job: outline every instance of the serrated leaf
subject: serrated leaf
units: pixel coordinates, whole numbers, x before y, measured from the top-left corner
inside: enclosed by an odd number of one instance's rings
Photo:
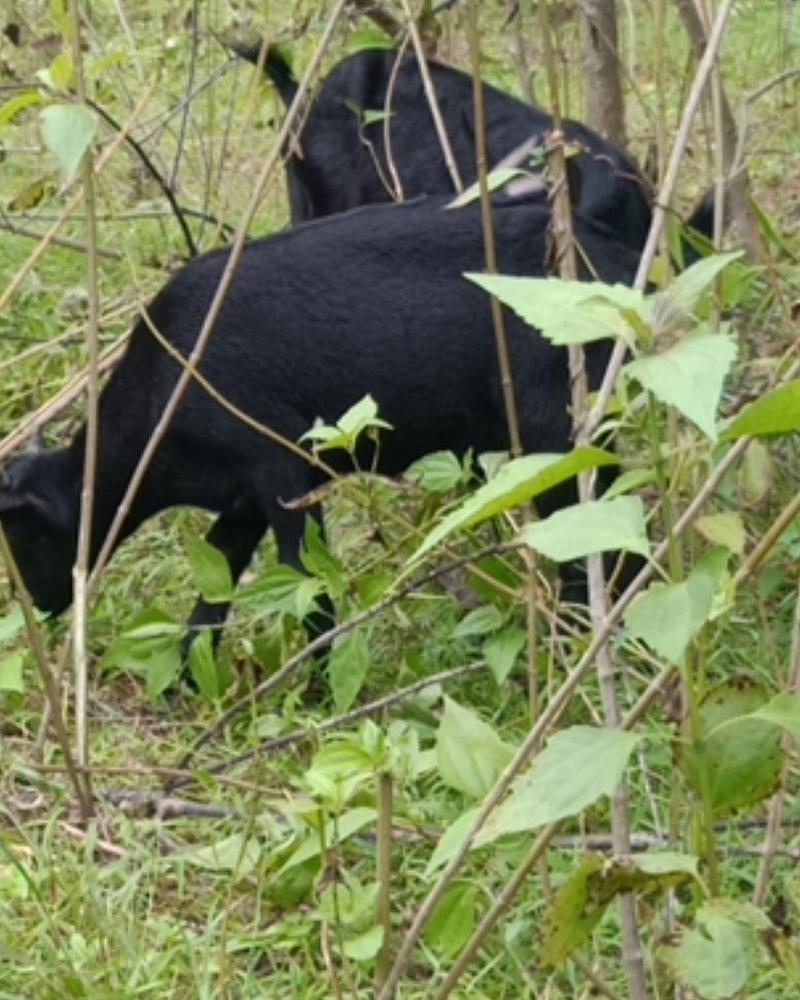
[[[580,813],[603,795],[611,796],[620,781],[628,760],[639,739],[636,735],[615,729],[574,726],[553,735],[535,760],[531,769],[514,782],[509,795],[490,816],[476,838],[475,845],[479,846],[505,834],[524,832]]]
[[[328,658],[328,670],[332,693],[337,711],[341,713],[346,711],[351,707],[361,688],[368,672],[370,660],[368,647],[365,636],[361,630],[355,629],[347,634],[334,644]]]
[[[491,726],[449,698],[445,697],[445,710],[437,734],[436,748],[438,769],[442,779],[446,784],[475,798],[480,798],[489,790],[513,755],[513,749],[499,738]]]
[[[426,944],[436,953],[446,959],[452,959],[459,954],[472,934],[475,926],[475,913],[478,888],[472,883],[455,881],[448,886],[425,924],[423,935]]]
[[[625,625],[633,634],[644,641],[657,653],[672,663],[681,664],[687,645],[709,617],[711,611],[714,587],[713,581],[707,573],[693,572],[687,580],[674,584],[654,583],[634,600],[624,615]]]
[[[299,441],[308,440],[314,442],[317,450],[339,449],[354,450],[359,436],[364,431],[370,429],[392,429],[392,425],[379,418],[377,404],[372,396],[368,394],[344,412],[334,426],[317,423],[300,437]]]
[[[772,389],[760,399],[748,405],[728,427],[721,434],[721,440],[732,440],[744,436],[762,436],[789,433],[800,430],[800,380],[794,380]]]
[[[314,597],[324,589],[320,580],[308,577],[293,567],[281,563],[268,568],[249,584],[236,590],[232,596],[235,603],[253,608],[263,615],[278,613],[287,613],[298,619],[305,617],[314,608]]]
[[[694,528],[708,541],[715,545],[723,546],[733,553],[739,555],[743,554],[746,538],[745,530],[741,515],[737,512],[721,512],[698,518],[694,523]]]
[[[708,333],[702,329],[679,340],[662,352],[641,357],[625,365],[622,371],[626,377],[634,379],[663,403],[672,406],[692,422],[712,440],[716,440],[716,418],[724,380],[736,356],[736,342],[728,333]]]
[[[649,556],[649,550],[643,501],[637,496],[624,496],[609,500],[600,500],[568,507],[554,513],[544,520],[526,525],[519,534],[519,539],[548,558],[561,562],[581,558],[591,554],[608,551],[627,551]]]
[[[500,468],[494,478],[480,487],[466,500],[448,515],[430,532],[408,562],[413,563],[455,531],[466,529],[508,509],[518,506],[586,469],[618,463],[616,458],[608,452],[594,447],[577,448],[566,455],[546,454],[528,455],[508,462]]]
[[[731,253],[709,256],[699,260],[677,275],[669,286],[654,297],[652,317],[652,326],[657,336],[671,333],[678,329],[690,315],[700,297],[709,287],[720,272],[734,260],[742,256],[741,251]]]
[[[527,634],[524,629],[517,627],[509,627],[487,640],[483,646],[483,654],[495,680],[498,685],[503,683],[514,666],[518,657],[525,647],[527,640]]]
[[[479,808],[475,807],[466,811],[453,822],[448,824],[438,842],[425,870],[425,877],[429,878],[436,870],[449,862],[460,849],[479,812]]]
[[[82,159],[87,152],[94,138],[96,129],[95,120],[89,109],[81,105],[65,104],[53,104],[44,108],[40,114],[42,125],[42,132],[45,143],[58,160],[69,182],[74,176]]]
[[[620,338],[631,342],[635,331],[629,321],[629,316],[634,313],[643,324],[647,322],[649,307],[642,292],[618,284],[610,285],[600,282],[589,283],[551,278],[534,278],[466,273],[465,277],[472,281],[510,308],[524,321],[541,332],[543,336],[553,344],[559,346],[582,344],[601,339]]]
[[[314,517],[307,517],[300,558],[306,570],[324,581],[327,589],[333,597],[343,594],[347,585],[345,568],[326,545],[320,525]]]
[[[643,486],[656,482],[655,471],[651,468],[637,468],[628,470],[615,478],[612,484],[605,491],[600,499],[607,501],[631,492]]]
[[[0,691],[9,691],[21,693],[24,691],[23,670],[24,658],[22,653],[17,652],[5,657],[0,663]]]
[[[207,602],[213,603],[226,602],[231,599],[234,587],[229,564],[222,552],[203,539],[187,535],[184,542],[195,585]]]

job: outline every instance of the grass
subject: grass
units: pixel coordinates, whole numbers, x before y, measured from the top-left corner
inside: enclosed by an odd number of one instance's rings
[[[91,754],[98,820],[83,830],[54,744],[36,745],[44,699],[10,598],[0,610],[0,673],[12,657],[23,657],[23,691],[0,691],[0,997],[316,997],[373,995],[371,961],[342,954],[342,945],[369,929],[376,854],[374,823],[367,823],[337,846],[286,867],[319,818],[374,808],[374,777],[390,751],[396,782],[391,911],[398,939],[433,880],[426,869],[434,844],[474,799],[443,781],[434,753],[443,692],[490,724],[503,741],[516,747],[528,729],[525,680],[520,667],[501,685],[480,671],[425,691],[377,717],[383,736],[359,725],[251,761],[217,777],[205,770],[261,740],[326,721],[334,712],[328,692],[315,702],[303,697],[306,674],[243,715],[198,758],[195,784],[175,791],[179,815],[156,815],[161,768],[172,767],[220,708],[186,692],[150,705],[137,672],[102,665],[102,656],[140,610],[155,604],[181,621],[195,591],[181,539],[204,533],[204,516],[184,511],[162,515],[126,543],[111,563],[91,621]],[[598,969],[616,996],[626,996],[617,911],[612,907],[573,961],[545,971],[536,964],[549,910],[546,896],[564,885],[581,855],[581,835],[609,829],[609,804],[603,798],[562,829],[575,840],[547,851],[548,879],[533,875],[462,980],[460,997],[582,996],[588,966]],[[0,317],[0,426],[6,434],[83,366],[85,257],[72,249],[50,247]],[[178,186],[181,202],[235,226],[274,135],[277,101],[264,87],[250,101],[250,70],[228,71],[192,104]],[[121,255],[101,262],[104,343],[124,333],[139,301],[147,299],[186,252],[177,227],[134,155],[118,154],[99,184],[101,210],[98,243]],[[480,658],[484,636],[453,636],[469,604],[495,603],[507,625],[525,628],[524,608],[519,600],[492,598],[459,576],[395,605],[365,630],[370,668],[358,700],[363,703],[430,674]],[[120,54],[95,81],[98,98],[122,121],[159,65],[162,82],[147,104],[148,150],[166,174],[175,160],[180,117],[161,127],[158,118],[185,94],[191,43],[177,12],[152,0],[146,5],[122,5],[137,45],[130,51],[113,3],[92,3],[91,17],[102,52]],[[786,668],[796,587],[797,541],[790,538],[774,551],[761,575],[737,594],[736,605],[705,628],[695,655],[710,685],[746,674],[774,693]],[[381,488],[366,514],[342,491],[333,498],[327,522],[332,551],[348,570],[340,611],[359,608],[365,588],[397,575],[410,548],[394,516],[422,522],[436,503],[429,496]],[[695,849],[685,782],[676,779],[674,708],[667,697],[653,705],[639,728],[644,740],[629,770],[632,828],[654,838],[677,822],[677,849]],[[460,878],[464,893],[441,938],[424,939],[402,985],[402,998],[427,998],[448,969],[468,926],[520,864],[531,837],[517,834],[471,855]],[[730,394],[757,394],[794,336],[774,289],[791,305],[799,293],[796,261],[785,254],[744,293],[732,316],[742,347]],[[795,254],[797,106],[789,83],[759,100],[749,139],[755,194]],[[751,546],[796,490],[797,444],[787,439],[765,450],[763,464],[729,476],[714,500],[719,508],[742,512]],[[42,232],[63,205],[54,164],[40,146],[34,110],[4,129],[0,202],[6,211],[35,180],[50,183],[50,193],[15,220]],[[739,3],[722,64],[726,85],[734,98],[757,85],[779,65],[779,20],[785,4]],[[302,641],[293,624],[242,609],[234,615],[220,654],[239,674],[242,695]],[[719,833],[722,896],[745,902],[753,892],[763,831],[764,803],[733,815]],[[587,642],[549,631],[540,650],[540,682],[546,699]],[[767,905],[785,907],[792,949],[800,896],[792,858],[777,857]],[[309,18],[310,30],[296,42],[298,65],[306,65],[319,24],[319,11],[305,5],[273,5],[267,27],[274,31]],[[631,707],[659,666],[621,641],[623,707]],[[485,32],[488,77],[516,90],[498,9]],[[683,504],[706,473],[711,452],[686,433],[672,454],[692,454],[674,488]],[[796,986],[762,951],[747,996],[776,998],[796,996]],[[651,36],[641,5],[636,5],[637,82],[645,100],[653,99]],[[224,27],[227,10],[212,3],[205,17],[196,74],[201,80],[224,60],[205,31]],[[600,717],[599,686],[591,674],[559,725],[594,724]],[[672,122],[679,111],[686,47],[677,28],[669,37],[668,103]],[[4,287],[35,246],[31,239],[5,234],[0,243],[0,286]],[[663,903],[641,903],[648,969],[666,933]],[[283,226],[288,216],[279,177],[253,227],[260,234]],[[30,38],[21,51],[0,50],[21,83],[47,63]],[[707,183],[703,132],[699,132],[682,190],[684,202]],[[49,444],[68,438],[82,417],[78,402],[46,427]],[[785,843],[796,844],[796,766],[792,759],[784,821]],[[690,923],[701,899],[697,891],[682,887],[675,896],[674,917]],[[445,29],[443,50],[465,60],[459,11]],[[641,155],[648,124],[634,100],[629,105],[634,150]],[[21,10],[28,25],[48,25],[45,3],[34,2]],[[66,621],[43,625],[53,655],[66,632]],[[275,561],[270,541],[251,570],[256,578]],[[212,244],[213,226],[194,220],[192,230],[205,247]],[[69,223],[61,235],[81,242],[85,237],[80,220]],[[578,82],[572,75],[569,111],[578,117]],[[576,36],[565,32],[565,50],[575,54]],[[37,344],[46,349],[21,361],[17,356]],[[351,792],[342,808],[333,807],[348,782]],[[185,815],[188,803],[217,810]],[[641,446],[636,436],[629,455],[634,462]],[[753,500],[752,480],[767,487]]]

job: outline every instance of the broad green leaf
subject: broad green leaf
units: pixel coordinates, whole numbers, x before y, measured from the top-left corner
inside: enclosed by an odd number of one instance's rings
[[[203,539],[187,535],[184,542],[195,585],[205,600],[211,603],[226,602],[230,600],[234,589],[229,564],[222,552]]]
[[[675,873],[684,873],[699,881],[699,875],[698,869],[699,861],[698,856],[672,851],[645,851],[647,852],[631,854],[630,863],[646,874],[655,875],[663,875]]]
[[[490,171],[487,176],[487,187],[490,192],[495,190],[514,178],[527,174],[525,170],[518,167],[509,168],[499,167]],[[478,180],[470,185],[446,206],[447,209],[455,209],[463,207],[480,198],[480,186]]]
[[[733,511],[707,515],[697,519],[694,523],[694,528],[708,541],[715,545],[723,546],[733,553],[740,556],[743,552],[746,540],[746,534],[741,515],[737,512]]]
[[[680,328],[692,312],[700,297],[708,288],[720,272],[732,261],[742,256],[741,251],[725,254],[708,256],[696,262],[676,276],[669,286],[654,297],[652,317],[652,326],[657,336],[671,333]]]
[[[376,925],[352,937],[345,938],[343,948],[345,955],[355,961],[369,962],[377,955],[383,942],[384,931],[383,927]]]
[[[440,451],[428,455],[413,463],[406,472],[408,478],[418,483],[421,488],[432,493],[444,493],[454,488],[464,477],[464,469],[452,451]]]
[[[775,696],[766,703],[751,713],[751,718],[771,723],[786,730],[796,741],[800,742],[800,692],[795,691],[782,693]]]
[[[513,755],[512,747],[500,740],[492,727],[446,696],[444,713],[437,734],[436,746],[438,770],[443,781],[451,787],[477,799],[486,794]]]
[[[250,874],[256,866],[261,856],[261,847],[256,837],[248,837],[242,833],[235,833],[206,847],[179,853],[176,858],[211,871],[222,871],[235,873],[240,878]]]
[[[5,657],[0,663],[0,691],[11,691],[20,693],[24,692],[23,669],[24,658],[22,653],[17,652]]]
[[[601,499],[608,501],[618,496],[626,494],[656,481],[655,471],[651,468],[638,468],[628,470],[617,477],[602,495]]]
[[[365,826],[375,821],[377,814],[374,808],[361,806],[344,812],[337,817],[335,822],[333,818],[326,819],[324,827],[324,842],[326,850],[346,840]],[[277,874],[281,873],[320,855],[321,849],[319,832],[314,829],[283,864]]]
[[[705,572],[693,572],[687,580],[674,584],[654,583],[634,600],[625,613],[625,624],[632,634],[646,642],[654,651],[672,663],[680,664],[689,643],[707,620],[711,612],[714,588],[712,579]]]
[[[744,989],[754,966],[757,941],[755,927],[734,917],[715,901],[701,907],[696,914],[697,929],[691,928],[682,931],[677,945],[661,947],[659,957],[671,970],[680,983],[693,990],[704,1000],[724,1000],[735,996]]]
[[[646,320],[648,308],[643,293],[622,285],[610,285],[599,282],[588,283],[550,278],[536,278],[466,273],[465,276],[510,308],[524,321],[541,332],[544,337],[557,346],[587,343],[595,340],[611,338],[633,339],[634,329],[630,321],[630,315],[637,315],[642,323]]]
[[[503,623],[504,617],[495,604],[489,604],[474,609],[462,618],[453,631],[452,635],[453,639],[486,634],[497,630]]]
[[[135,640],[179,635],[184,627],[172,617],[155,606],[151,606],[137,614],[131,622],[123,629],[123,638]]]
[[[472,934],[475,926],[475,914],[478,891],[476,884],[456,880],[448,886],[426,923],[423,935],[426,944],[436,953],[446,959],[452,959],[459,954]]]
[[[330,652],[328,662],[328,672],[333,696],[337,712],[341,713],[346,711],[351,707],[361,688],[366,677],[370,662],[369,651],[364,633],[358,629],[353,629],[334,644]]]
[[[491,815],[475,839],[476,847],[505,834],[525,832],[570,816],[577,815],[604,795],[610,796],[618,785],[628,760],[639,739],[633,734],[614,729],[574,726],[553,735],[542,752],[536,758],[531,769],[515,781],[509,795]]]
[[[213,702],[222,695],[232,679],[228,671],[223,671],[216,661],[213,650],[212,633],[206,629],[195,639],[190,648],[189,657],[189,665],[191,674],[200,692],[206,700]]]
[[[137,663],[130,663],[130,668],[146,673],[146,692],[151,701],[155,701],[162,693],[176,681],[180,674],[182,662],[180,644],[176,641],[171,641],[152,651],[150,655]]]
[[[641,854],[624,860],[606,859],[593,855],[581,858],[576,867],[559,890],[552,904],[547,911],[542,926],[542,943],[538,961],[545,967],[556,967],[588,939],[610,903],[622,892],[646,893],[649,897],[658,892],[665,892],[696,877],[697,858],[665,852],[661,855],[652,855],[640,865]]]
[[[710,691],[699,707],[699,740],[697,744],[686,743],[681,746],[679,758],[687,781],[699,796],[708,795],[713,812],[719,814],[760,802],[773,792],[779,779],[783,762],[781,747],[781,731],[752,716],[766,705],[765,690],[743,677],[719,685]]]
[[[623,550],[647,556],[649,552],[643,501],[637,496],[624,496],[609,500],[600,500],[571,506],[556,512],[543,520],[526,525],[518,536],[525,544],[553,560],[563,562],[600,552]]]
[[[459,851],[479,812],[479,807],[473,807],[466,811],[453,822],[448,824],[438,842],[425,870],[425,877],[429,878],[437,869],[447,864],[455,855]]]
[[[493,479],[483,485],[447,516],[430,532],[408,562],[413,563],[455,531],[468,528],[508,509],[518,506],[586,469],[606,465],[616,464],[616,458],[608,452],[592,447],[582,447],[574,450],[566,455],[548,454],[528,455],[508,462],[501,467]]]
[[[483,654],[498,686],[503,683],[514,666],[518,657],[526,646],[527,634],[524,629],[517,627],[508,627],[498,634],[487,639],[483,646]]]
[[[87,152],[94,138],[96,127],[94,117],[87,107],[75,104],[53,104],[44,108],[41,112],[42,132],[45,143],[58,160],[66,176],[67,182],[73,178],[83,157]]]
[[[716,417],[724,380],[736,356],[736,342],[729,333],[710,333],[701,328],[699,332],[693,333],[677,341],[662,352],[641,357],[625,365],[622,371],[625,376],[635,380],[662,402],[675,408],[692,422],[712,440],[716,440]]]
[[[136,616],[105,653],[101,662],[104,667],[115,666],[130,670],[145,677],[148,697],[153,701],[178,678],[181,667],[181,649],[180,638],[185,627],[155,607],[149,607]]]
[[[324,589],[321,581],[309,577],[292,567],[282,564],[278,564],[268,568],[249,584],[236,590],[233,595],[234,602],[254,609],[263,615],[278,613],[287,613],[298,619],[304,618],[315,606],[315,597]]]
[[[789,433],[800,430],[800,380],[794,380],[772,389],[760,399],[747,406],[721,434],[722,440],[731,440],[744,436],[762,436]]]
[[[44,98],[40,92],[35,90],[25,90],[16,94],[10,98],[0,106],[0,129],[17,115],[26,108],[43,102]]]
[[[303,544],[300,555],[303,565],[308,572],[323,580],[329,593],[334,597],[342,595],[347,588],[346,572],[344,567],[327,546],[323,537],[321,527],[315,518],[308,516],[306,520]]]

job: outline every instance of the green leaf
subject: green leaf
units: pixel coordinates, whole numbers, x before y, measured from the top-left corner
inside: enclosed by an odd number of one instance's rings
[[[336,709],[340,713],[345,712],[351,707],[361,688],[366,677],[370,662],[369,652],[364,632],[355,628],[335,643],[329,655],[328,670],[331,687]]]
[[[796,741],[800,742],[800,691],[780,693],[751,713],[750,717],[767,722],[785,729]]]
[[[42,103],[44,99],[43,95],[39,91],[33,90],[25,90],[16,94],[10,98],[0,106],[0,128],[12,120],[22,111],[28,107]]]
[[[345,811],[335,818],[326,819],[324,827],[324,842],[327,849],[343,842],[364,827],[375,821],[377,814],[375,809],[362,806]],[[321,851],[319,832],[315,829],[299,846],[282,865],[277,875],[320,855]]]
[[[678,945],[661,947],[659,957],[671,970],[680,983],[693,990],[704,1000],[724,1000],[740,993],[744,988],[754,967],[757,940],[755,930],[750,924],[731,916],[727,909],[715,901],[699,908],[696,915],[697,929],[683,929]]]
[[[479,635],[485,635],[498,629],[503,623],[504,617],[495,604],[489,604],[474,609],[462,618],[453,631],[452,637],[456,639]]]
[[[768,448],[761,440],[754,438],[750,442],[740,463],[737,474],[737,482],[738,494],[741,504],[750,507],[759,505],[766,499],[772,489],[775,478],[775,464]]]
[[[369,962],[377,955],[383,943],[384,931],[383,927],[376,925],[353,937],[345,938],[343,949],[346,956],[355,961]]]
[[[688,644],[707,620],[711,612],[714,588],[712,579],[708,574],[698,571],[691,574],[687,580],[674,584],[654,583],[634,600],[626,612],[624,618],[625,624],[632,634],[646,642],[654,651],[672,663],[680,665]]]
[[[5,657],[0,663],[0,691],[11,691],[20,693],[24,692],[23,671],[24,658],[22,653],[17,652]]]
[[[231,680],[229,672],[222,672],[215,659],[213,648],[212,633],[208,630],[204,630],[192,643],[189,654],[189,666],[191,674],[200,692],[206,700],[212,702],[221,696]]]
[[[216,603],[230,601],[234,588],[229,563],[221,551],[203,539],[197,537],[187,536],[184,542],[195,585],[207,602]]]
[[[532,768],[513,783],[510,794],[490,816],[476,838],[476,847],[509,833],[525,832],[581,812],[603,795],[611,796],[620,781],[629,757],[638,742],[637,736],[620,730],[585,726],[574,726],[554,734],[534,762]]]
[[[493,191],[519,176],[527,175],[527,171],[518,167],[499,167],[490,171],[487,176],[487,185],[489,192]],[[461,192],[457,197],[447,204],[446,209],[456,209],[461,208],[479,199],[480,195],[480,183],[476,181]]]
[[[221,871],[234,873],[241,878],[251,873],[255,868],[261,856],[261,848],[258,840],[254,837],[248,837],[242,833],[235,833],[206,847],[184,852],[172,857],[211,871]]]
[[[643,486],[653,484],[656,480],[655,471],[651,468],[637,468],[628,470],[617,477],[600,498],[607,501],[619,496],[629,493]]]
[[[622,370],[625,376],[637,381],[663,403],[672,406],[692,422],[712,440],[716,440],[716,417],[724,380],[737,356],[735,339],[727,333],[708,333],[701,327],[699,331],[682,338],[660,353],[644,356],[628,363]]]
[[[743,677],[718,685],[710,691],[699,707],[699,741],[695,744],[682,744],[679,759],[687,781],[699,797],[707,795],[715,815],[760,802],[774,791],[779,779],[783,762],[780,730],[764,724],[763,720],[754,716],[765,707],[765,689]],[[778,715],[783,706],[779,702]]]
[[[436,870],[449,862],[460,849],[479,812],[479,807],[473,807],[466,811],[453,822],[448,824],[440,838],[425,870],[425,878],[429,878]]]
[[[392,425],[377,417],[378,409],[373,397],[367,394],[345,412],[334,426],[317,423],[300,437],[299,441],[308,440],[314,442],[317,450],[344,449],[354,451],[359,435],[364,431],[370,429],[392,429]]]
[[[647,322],[648,307],[643,293],[619,284],[610,285],[599,282],[588,283],[550,278],[515,277],[466,273],[465,277],[477,284],[515,312],[524,321],[541,332],[544,337],[557,346],[587,343],[598,339],[619,338],[629,341],[633,339],[634,329],[630,321],[631,314],[637,315],[640,322]]]
[[[478,890],[474,884],[461,881],[454,881],[447,888],[428,919],[423,934],[425,942],[435,953],[446,959],[452,959],[458,955],[473,933],[475,924],[475,914]]]
[[[644,873],[655,876],[676,873],[684,873],[699,881],[700,876],[698,870],[699,860],[698,856],[672,851],[649,851],[641,853],[637,853],[630,856],[630,863]]]
[[[760,399],[747,406],[721,434],[722,440],[731,440],[744,436],[761,436],[790,433],[800,429],[800,380],[794,380],[779,386],[769,391]]]
[[[721,512],[698,518],[694,523],[694,528],[708,541],[715,545],[723,546],[736,555],[741,555],[744,550],[746,539],[744,524],[741,515],[737,512]]]
[[[151,701],[155,701],[162,693],[176,681],[180,674],[182,662],[180,645],[176,640],[165,644],[160,648],[154,649],[149,656],[137,664],[131,663],[131,668],[146,672],[146,692]]]
[[[255,609],[262,615],[278,613],[288,613],[300,621],[315,607],[315,598],[323,589],[321,581],[309,577],[292,567],[282,564],[278,564],[270,567],[249,584],[236,590],[233,595],[233,602]]]
[[[353,54],[366,49],[391,49],[396,47],[395,40],[375,26],[369,26],[356,29],[348,34],[346,48],[347,54]]]
[[[649,556],[649,543],[647,538],[644,505],[639,496],[622,496],[608,501],[600,500],[568,507],[554,513],[544,520],[526,525],[518,536],[525,544],[555,561],[567,561],[600,552],[623,550]]]
[[[0,619],[0,644],[5,643],[14,638],[22,632],[24,628],[24,617],[20,605],[14,605],[11,610]]]
[[[679,329],[690,316],[700,297],[724,268],[734,260],[742,256],[742,251],[708,256],[696,262],[676,276],[667,289],[655,295],[653,303],[652,326],[657,336],[672,333]]]
[[[488,639],[483,645],[483,654],[498,686],[503,683],[512,669],[518,657],[527,644],[527,634],[524,629],[517,627],[508,627],[498,634]]]
[[[436,746],[438,770],[443,781],[451,787],[475,798],[480,798],[487,793],[513,755],[513,749],[498,737],[493,728],[475,715],[445,696],[445,710],[437,734]]]
[[[95,120],[89,109],[81,105],[65,104],[53,104],[46,107],[41,111],[42,133],[46,145],[59,161],[68,182],[74,177],[82,159],[87,152],[94,138],[96,129]]]
[[[335,557],[326,544],[322,534],[322,530],[316,519],[310,516],[306,518],[303,544],[300,555],[303,565],[307,571],[324,581],[327,590],[333,596],[339,596],[345,592],[347,585],[346,572],[340,561]]]
[[[408,478],[418,483],[421,488],[432,493],[444,493],[454,488],[464,477],[464,469],[452,451],[440,451],[428,455],[417,461],[410,466],[406,474]]]
[[[447,516],[430,532],[408,562],[413,563],[455,531],[466,529],[508,509],[518,506],[586,469],[617,463],[617,459],[608,452],[592,447],[582,447],[574,450],[566,455],[544,454],[528,455],[508,462],[501,467],[493,479],[483,485]]]

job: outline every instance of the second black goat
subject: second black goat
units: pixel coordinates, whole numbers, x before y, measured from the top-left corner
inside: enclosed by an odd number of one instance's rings
[[[396,205],[373,206],[298,227],[246,245],[199,369],[216,391],[257,420],[295,441],[320,417],[329,424],[368,392],[394,429],[381,435],[378,469],[394,476],[422,455],[441,449],[486,451],[508,448],[508,438],[488,297],[461,275],[484,267],[479,205],[444,212],[445,198]],[[194,505],[220,514],[207,538],[225,554],[236,580],[269,526],[275,531],[280,560],[297,567],[306,513],[283,505],[317,487],[325,477],[313,466],[243,423],[193,381],[176,412],[124,523],[123,538],[158,511],[178,505]],[[20,458],[0,473],[0,518],[28,590],[39,609],[58,615],[72,600],[72,567],[76,553],[85,434],[82,429],[68,446]],[[96,557],[132,473],[181,370],[141,319],[101,395],[95,505],[91,530],[92,559]],[[566,356],[509,313],[507,317],[511,364],[522,438],[526,451],[565,451],[571,446]],[[189,356],[229,256],[227,247],[195,258],[178,271],[147,308],[150,321],[180,355]],[[550,216],[545,204],[497,199],[495,225],[500,271],[513,275],[544,275]],[[577,218],[576,237],[603,280],[631,283],[638,257],[619,242],[611,231]],[[598,385],[610,346],[599,341],[586,348],[590,384]],[[227,608],[199,603],[191,619],[192,625],[222,625]],[[573,499],[571,488],[546,497],[543,512]]]

